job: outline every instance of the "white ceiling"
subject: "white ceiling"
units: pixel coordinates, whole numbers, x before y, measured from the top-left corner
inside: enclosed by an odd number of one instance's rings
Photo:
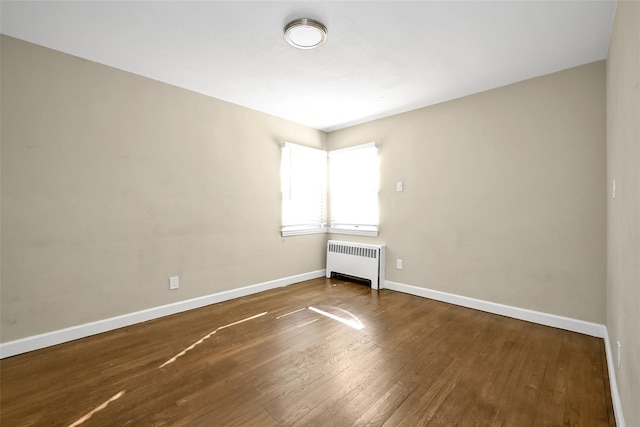
[[[1,33],[28,41],[327,131],[426,106],[606,58],[615,8],[615,0],[589,1],[302,1],[3,1],[1,5]],[[283,28],[289,21],[303,17],[319,20],[328,28],[327,43],[315,50],[297,50],[283,39]]]

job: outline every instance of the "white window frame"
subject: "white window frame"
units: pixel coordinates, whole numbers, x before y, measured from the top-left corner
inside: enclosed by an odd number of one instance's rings
[[[379,182],[379,168],[378,153],[379,145],[374,142],[337,150],[333,150],[328,153],[330,165],[329,166],[329,196],[330,200],[329,205],[331,214],[329,232],[335,234],[341,234],[377,237],[379,233],[379,206],[378,202]],[[371,219],[369,224],[363,223],[351,223],[337,222],[341,219],[335,217],[335,206],[338,201],[333,196],[339,193],[333,188],[336,184],[335,179],[335,174],[332,174],[332,169],[335,165],[331,164],[332,158],[336,158],[346,153],[349,154],[357,150],[369,150],[375,149],[376,164],[373,171],[368,171],[368,181],[372,185],[368,190],[369,193],[375,193],[375,201],[370,200],[371,206],[375,211],[374,218]],[[358,178],[354,173],[353,177]]]
[[[281,193],[282,197],[281,226],[282,237],[289,236],[311,234],[326,233],[328,229],[327,224],[327,151],[288,142],[283,142],[281,146]],[[294,164],[296,155],[321,158],[321,164],[309,166],[315,169],[311,180],[306,179],[297,179],[295,185],[292,181],[296,178],[296,174],[304,164]],[[295,204],[306,204],[310,201],[314,204],[313,213],[304,219],[300,207],[296,208]],[[297,184],[297,188],[292,187]]]
[[[327,219],[335,201],[330,201],[332,192],[326,187],[331,185],[330,166],[331,157],[340,156],[345,153],[358,150],[375,148],[377,161],[379,145],[375,142],[359,145],[337,150],[327,151],[284,141],[281,145],[281,185],[282,205],[281,218],[282,222],[281,233],[282,237],[299,235],[328,233],[377,237],[379,232],[378,223],[379,207],[378,202],[379,180],[379,164],[376,160],[375,173],[368,178],[374,181],[375,193],[375,208],[376,212],[374,224],[367,224],[359,223],[355,224],[339,223],[332,215],[329,226]],[[322,159],[323,164],[315,166],[316,170],[312,176],[319,178],[315,181],[306,181],[307,175],[302,179],[295,180],[303,185],[296,190],[292,188],[295,171],[291,169],[292,162],[296,152],[312,156],[317,155],[318,159]],[[289,202],[307,204],[316,197],[320,204],[316,204],[313,210],[315,218],[306,218],[291,216],[291,208],[286,204]],[[302,198],[296,198],[296,194],[302,194]]]

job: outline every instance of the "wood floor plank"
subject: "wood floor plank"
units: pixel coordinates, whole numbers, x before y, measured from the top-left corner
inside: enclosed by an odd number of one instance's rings
[[[419,426],[565,426],[614,426],[603,340],[387,290],[375,291],[359,283],[322,278],[268,291],[17,356],[0,361],[0,424],[10,426],[293,426]]]

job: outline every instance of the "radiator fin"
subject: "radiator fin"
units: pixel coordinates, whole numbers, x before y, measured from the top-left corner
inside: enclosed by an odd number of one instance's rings
[[[331,252],[349,255],[371,258],[377,259],[379,250],[377,249],[346,245],[345,244],[329,243],[329,252]]]

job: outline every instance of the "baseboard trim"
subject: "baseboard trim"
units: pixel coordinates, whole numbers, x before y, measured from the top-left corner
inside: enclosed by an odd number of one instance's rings
[[[0,343],[0,359],[55,345],[147,321],[225,301],[285,286],[303,281],[325,276],[325,269],[310,272],[230,290],[139,311],[102,320],[45,333],[3,343]]]
[[[625,427],[625,423],[616,379],[613,353],[607,329],[605,325],[570,318],[491,302],[415,286],[385,280],[385,288],[413,295],[436,300],[495,314],[571,331],[604,339],[607,366],[612,400],[617,427]]]
[[[385,281],[385,288],[418,296],[432,299],[474,309],[517,319],[576,332],[600,338],[604,338],[606,334],[606,328],[604,325],[546,313],[501,304],[429,289],[390,281]]]
[[[618,391],[615,368],[614,361],[615,360],[608,332],[606,329],[604,339],[609,381],[614,412],[617,427],[625,427],[625,423],[620,396]]]

